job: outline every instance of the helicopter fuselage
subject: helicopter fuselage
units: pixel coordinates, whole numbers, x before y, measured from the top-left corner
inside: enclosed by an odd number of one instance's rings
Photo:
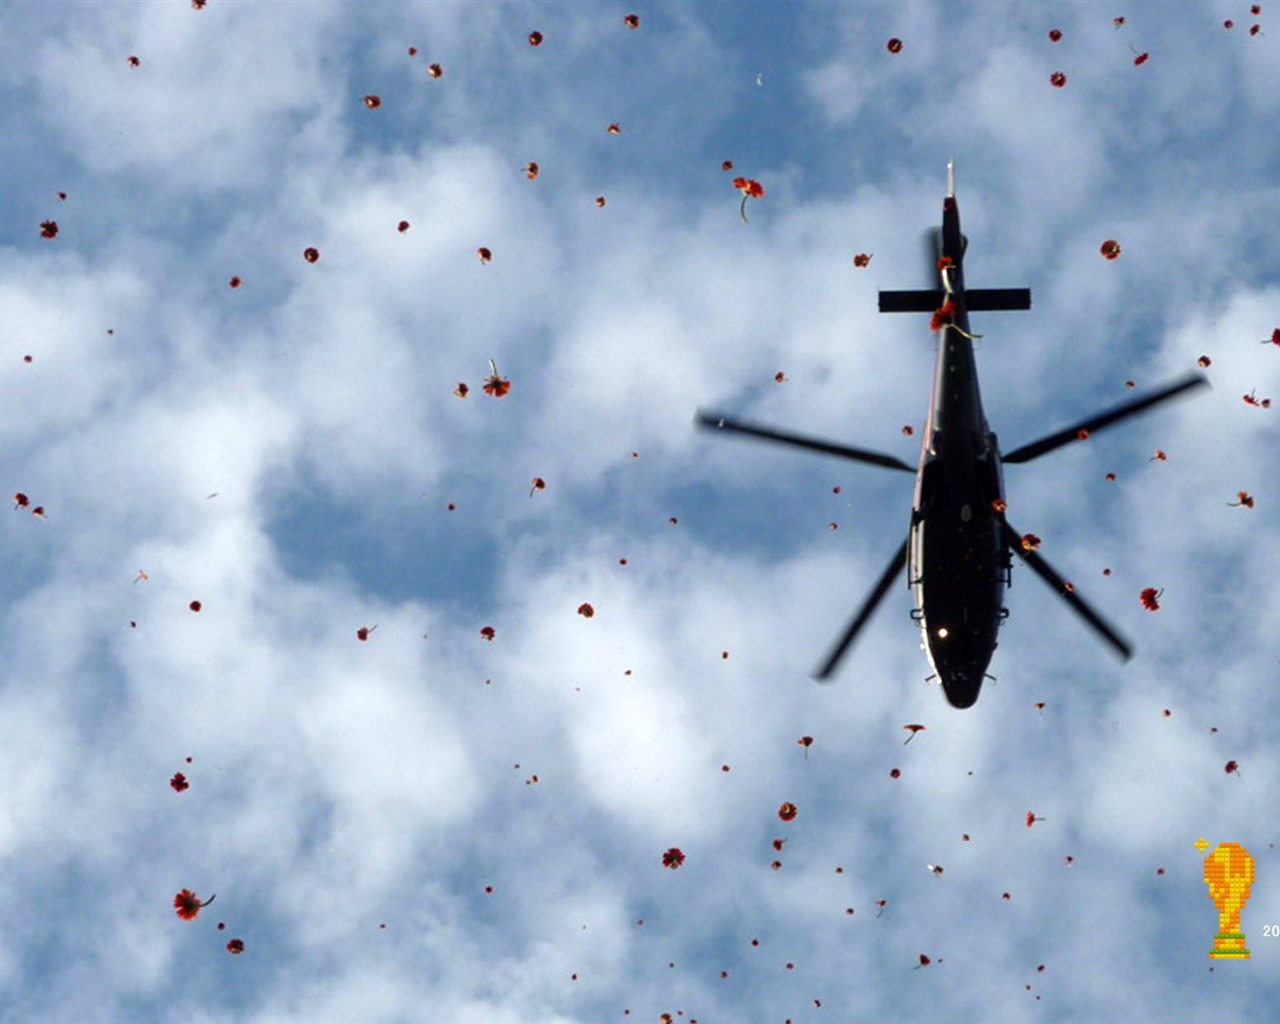
[[[939,273],[944,304],[933,316],[939,335],[931,404],[923,438],[912,513],[908,555],[909,580],[923,634],[923,646],[951,704],[962,709],[975,703],[996,645],[999,625],[1004,617],[1003,592],[1009,577],[1010,560],[1002,535],[1003,484],[998,445],[983,412],[963,281],[963,240],[954,195],[945,199]]]

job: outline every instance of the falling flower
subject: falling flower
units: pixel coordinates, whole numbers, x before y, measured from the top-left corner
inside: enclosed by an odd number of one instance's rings
[[[1261,32],[1260,25],[1255,24],[1251,26],[1249,32],[1250,36],[1256,36]]]
[[[915,738],[915,736],[918,732],[925,731],[926,727],[921,724],[914,724],[908,724],[903,726],[904,730],[909,730],[910,734],[904,744],[905,745]]]
[[[230,288],[234,290],[240,288],[242,281],[239,276],[232,276],[228,282]]]
[[[1117,30],[1121,28],[1125,23],[1126,19],[1122,16],[1113,18],[1113,25]]]
[[[211,904],[216,899],[216,894],[205,901],[201,902],[193,891],[184,888],[174,898],[174,905],[177,915],[182,919],[186,921],[194,920],[201,909]]]
[[[498,375],[495,362],[490,358],[491,374],[485,380],[482,390],[496,398],[501,398],[508,394],[511,389],[510,381]]]
[[[774,379],[776,383],[784,383],[787,379],[783,371],[777,371],[775,375]]]
[[[58,232],[58,225],[56,221],[50,220],[41,223],[41,237],[45,239],[51,239],[55,238]]]
[[[1211,359],[1206,355],[1201,355],[1198,360],[1198,365],[1202,368],[1206,368],[1211,365]],[[1266,344],[1268,342],[1265,341],[1262,343]]]
[[[410,46],[407,51],[409,56],[413,57],[417,55],[418,51],[416,46]]]
[[[429,76],[433,79],[441,79],[443,72],[441,65],[437,63],[434,63],[429,66],[428,71]]]
[[[914,428],[910,425],[904,425],[901,431],[903,435],[908,437],[912,436],[914,432]]]
[[[304,252],[303,256],[306,261],[311,264],[315,264],[318,260],[320,255],[318,249],[309,246]]]
[[[733,187],[743,192],[743,198],[740,207],[740,216],[743,222],[746,223],[745,206],[748,198],[755,199],[763,198],[765,191],[763,187],[758,181],[741,177],[737,177],[732,181]]]
[[[1033,811],[1028,810],[1026,817],[1026,824],[1027,828],[1033,827],[1034,822],[1046,820],[1044,818],[1035,816]]]
[[[1238,762],[1234,760],[1230,760],[1225,764],[1224,769],[1225,773],[1230,774],[1232,773],[1240,775]]]
[[[796,806],[790,802],[784,802],[780,807],[778,813],[779,818],[785,822],[789,822],[795,819],[798,812]]]
[[[149,576],[144,570],[140,569],[138,573],[133,582],[135,584],[140,581],[145,581],[149,580]]]
[[[33,361],[33,357],[29,354],[23,356],[24,363],[30,363]]]
[[[596,197],[595,201],[595,205],[599,208],[603,208],[606,204],[607,200],[606,200],[605,196],[601,195]]]
[[[487,247],[481,246],[476,250],[478,258],[482,264],[487,264],[491,261],[492,255],[491,250]]]
[[[1132,389],[1136,387],[1136,383],[1133,379],[1129,379],[1125,381],[1125,385],[1127,389]]]
[[[132,55],[127,58],[127,64],[131,67],[135,68],[140,66],[140,58],[135,55]]]
[[[1149,53],[1144,52],[1136,55],[1133,62],[1135,66],[1140,66],[1146,62],[1149,58]]]
[[[614,122],[609,124],[607,130],[610,135],[617,135],[621,133],[620,123]]]
[[[397,225],[397,231],[402,234],[406,233],[410,227],[410,223],[406,220],[400,220]]]
[[[15,502],[15,510],[20,507],[28,507],[29,503],[29,498],[25,493],[19,492],[16,493],[14,498]]]
[[[234,938],[227,943],[226,948],[229,953],[236,955],[243,953],[245,947],[242,939]]]
[[[853,261],[855,268],[864,268],[869,266],[873,254],[863,253],[859,253],[854,256]]]
[[[954,265],[954,259],[949,256],[943,256],[938,259],[936,266],[939,271],[943,271],[951,269]]]
[[[1078,432],[1078,439],[1081,441],[1087,441],[1090,435],[1088,429],[1081,428]]]
[[[1118,242],[1113,239],[1109,239],[1103,242],[1100,248],[1101,255],[1108,260],[1114,260],[1121,254],[1121,248]]]
[[[460,399],[465,399],[469,391],[468,385],[464,382],[460,382],[454,390],[453,394]]]
[[[940,865],[926,865],[927,867],[935,876],[940,877],[944,872],[944,868]]]
[[[1158,590],[1153,587],[1143,589],[1140,595],[1140,600],[1144,608],[1149,611],[1154,612],[1159,609],[1159,599],[1163,593],[1163,589]]]
[[[673,846],[666,851],[662,857],[663,866],[675,871],[685,863],[686,856],[682,850]]]
[[[1001,498],[997,498],[992,500],[992,509],[998,514],[1002,514],[1007,511],[1007,503],[1005,499]]]
[[[544,479],[540,477],[534,477],[532,480],[532,484],[530,492],[530,497],[532,497],[535,491],[541,491],[546,489],[546,483]],[[622,561],[625,565],[625,560]]]
[[[1039,548],[1041,544],[1041,540],[1037,535],[1029,533],[1025,535],[1021,538],[1021,545],[1024,551],[1033,551]]]
[[[640,21],[639,17],[635,13],[624,16],[624,24],[630,29],[634,30],[639,27]]]
[[[918,964],[915,970],[930,965],[931,961],[927,955],[922,953],[918,955]]]
[[[1115,472],[1108,472],[1105,477],[1106,481],[1110,483],[1115,481],[1116,477]]]
[[[363,99],[365,104],[368,109],[376,109],[380,107],[382,102],[380,96],[375,94],[365,95]]]
[[[369,636],[377,627],[376,623],[374,627],[359,627],[356,632],[357,639],[361,642],[367,642]]]
[[[1167,462],[1167,455],[1163,450],[1157,449],[1154,455],[1148,460],[1150,461]]]
[[[1056,28],[1049,31],[1048,38],[1055,43],[1059,42],[1062,38],[1063,34],[1061,30]]]
[[[1228,503],[1228,507],[1245,507],[1249,509],[1254,509],[1254,498],[1244,491],[1238,491],[1238,499],[1236,502]]]
[[[531,161],[525,165],[524,170],[528,179],[533,180],[537,178],[539,173],[539,166],[537,162]]]
[[[182,772],[176,772],[170,780],[169,784],[174,791],[181,794],[189,788],[189,784],[185,776]]]
[[[805,758],[808,759],[809,748],[813,745],[813,737],[805,735],[796,741],[803,749]]]
[[[487,641],[492,641],[496,634],[494,628],[490,626],[485,626],[480,631],[480,636]]]
[[[542,44],[543,38],[543,34],[539,31],[536,30],[529,33],[528,38],[529,45],[532,47],[536,47]]]
[[[1248,394],[1241,397],[1246,404],[1256,407],[1269,408],[1271,404],[1270,398],[1258,399],[1256,396],[1256,389]]]
[[[1265,339],[1260,343],[1265,344],[1272,344],[1280,347],[1280,328],[1275,328],[1272,333],[1271,337],[1269,339]]]
[[[1060,71],[1055,71],[1050,76],[1049,80],[1051,85],[1056,88],[1061,88],[1065,86],[1066,82],[1066,77],[1064,73]]]
[[[1046,705],[1044,701],[1033,703],[1033,706],[1039,713],[1042,718],[1043,716],[1043,711]]]
[[[897,780],[901,775],[901,771],[897,768],[892,768],[889,774],[891,778]]]
[[[899,53],[902,49],[903,44],[901,40],[895,37],[889,40],[887,44],[887,48],[890,53],[895,54]]]
[[[941,330],[951,322],[951,318],[954,314],[956,310],[955,304],[951,301],[947,301],[933,313],[930,324],[930,330],[935,332]]]
[[[38,518],[42,519],[47,519],[47,515],[43,506],[37,506],[31,509],[32,514]]]
[[[203,604],[198,600],[192,600],[189,604],[189,609],[194,613],[200,612]]]
[[[578,614],[585,618],[590,618],[594,616],[594,607],[589,603],[583,602],[577,609]]]

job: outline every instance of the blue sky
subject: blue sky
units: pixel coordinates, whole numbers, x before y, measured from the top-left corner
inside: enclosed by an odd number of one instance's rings
[[[259,4],[10,5],[0,15],[4,83],[0,399],[4,478],[33,505],[1,519],[0,1020],[390,1021],[927,1020],[1267,1020],[1280,999],[1278,832],[1276,415],[1240,397],[1280,397],[1280,295],[1273,236],[1280,205],[1276,33],[1245,4]],[[1008,620],[978,705],[955,711],[928,676],[906,586],[894,589],[830,687],[808,678],[905,533],[912,489],[908,476],[696,432],[699,406],[917,459],[936,342],[923,317],[878,315],[876,291],[927,285],[919,237],[938,221],[948,159],[955,158],[970,287],[1031,287],[1032,311],[974,315],[985,409],[1005,451],[1211,361],[1212,391],[1005,473],[1010,519],[1138,648],[1122,666],[1039,581],[1015,565]],[[1245,845],[1257,872],[1242,918],[1250,962],[1209,961],[1216,922],[1197,837]],[[189,923],[173,913],[181,888],[218,899]],[[480,390],[492,358],[512,391],[498,400]],[[736,174],[764,184],[740,221]],[[1163,588],[1159,612],[1141,608],[1143,588]]]

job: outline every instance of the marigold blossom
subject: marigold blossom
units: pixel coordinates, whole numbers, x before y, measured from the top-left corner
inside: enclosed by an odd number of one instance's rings
[[[1206,355],[1201,355],[1198,360],[1198,365],[1202,368],[1206,368],[1211,365],[1211,359]],[[1265,341],[1262,343],[1266,344],[1268,342]]]
[[[409,230],[410,224],[407,220],[400,220],[397,225],[397,231],[402,234]]]
[[[532,497],[535,491],[541,491],[546,489],[546,483],[544,479],[540,477],[534,477],[532,480],[532,484],[530,492],[530,497]]]
[[[29,506],[29,498],[25,493],[19,492],[15,494],[15,510],[20,507],[24,508]]]
[[[1044,818],[1035,816],[1034,812],[1029,810],[1026,816],[1026,824],[1027,828],[1031,828],[1036,821],[1041,821],[1045,820]]]
[[[1224,769],[1225,773],[1230,774],[1232,773],[1240,775],[1238,763],[1234,760],[1230,760],[1225,764]]]
[[[127,58],[127,64],[131,67],[135,68],[140,66],[140,58],[135,55],[132,55]]]
[[[482,390],[496,398],[501,398],[508,394],[511,389],[510,381],[498,375],[495,362],[490,358],[491,373],[485,380]]]
[[[1238,499],[1236,502],[1228,503],[1228,507],[1245,507],[1250,509],[1254,509],[1254,498],[1244,491],[1238,491]]]
[[[734,166],[732,160],[724,160],[721,165],[722,171],[727,172],[732,170]]]
[[[1062,38],[1063,34],[1061,30],[1056,28],[1049,31],[1048,38],[1053,42],[1059,42]]]
[[[359,627],[356,632],[357,639],[361,642],[367,642],[369,636],[377,627],[376,623],[374,627]]]
[[[617,135],[621,133],[620,123],[614,122],[609,124],[607,130],[610,135]]]

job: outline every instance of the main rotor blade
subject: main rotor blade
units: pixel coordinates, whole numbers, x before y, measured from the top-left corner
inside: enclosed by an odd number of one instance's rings
[[[1126,661],[1132,656],[1132,646],[1112,629],[1108,623],[1068,586],[1067,582],[1037,553],[1023,549],[1020,534],[1005,521],[1003,527],[1005,544],[1016,554],[1065,601]]]
[[[823,664],[813,676],[820,681],[827,681],[844,655],[851,646],[862,628],[874,612],[896,578],[905,571],[908,541],[904,541],[891,560],[871,593],[867,598]]]
[[[1196,373],[1143,398],[1128,402],[1021,447],[1010,453],[1001,457],[1004,463],[1022,463],[1027,462],[1077,439],[1081,430],[1095,432],[1116,422],[1138,414],[1185,392],[1208,384],[1207,378],[1202,374]]]
[[[773,441],[823,453],[830,454],[886,468],[914,473],[915,468],[892,456],[836,443],[780,431],[773,428],[732,419],[715,413],[699,411],[695,421],[706,428],[724,430]]]

